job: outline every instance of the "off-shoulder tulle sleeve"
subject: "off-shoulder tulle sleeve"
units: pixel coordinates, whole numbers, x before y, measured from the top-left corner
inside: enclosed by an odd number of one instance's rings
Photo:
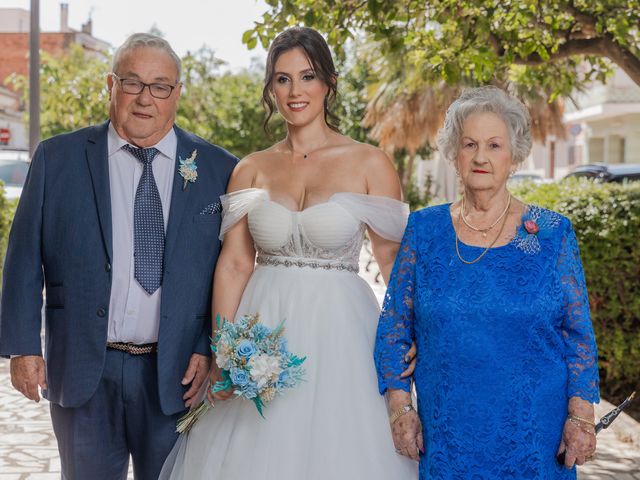
[[[558,274],[564,295],[564,318],[562,329],[565,346],[565,356],[569,373],[568,384],[568,397],[579,397],[587,401],[597,403],[599,399],[599,388],[597,358],[597,349],[590,315],[588,295],[576,237],[573,229],[569,223],[562,239],[561,248],[557,263]]]
[[[221,196],[220,199],[222,206],[222,221],[219,239],[223,240],[225,233],[247,214],[258,202],[269,198],[266,190],[255,188],[249,188],[229,193]]]
[[[409,214],[409,208],[408,204],[388,197],[372,195],[352,193],[337,193],[331,199],[338,203],[346,209],[350,214],[367,225],[377,234],[386,239],[394,241],[399,243],[402,239],[404,231],[406,227]]]

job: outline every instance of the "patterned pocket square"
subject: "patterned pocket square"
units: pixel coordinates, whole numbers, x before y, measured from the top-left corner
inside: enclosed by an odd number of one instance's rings
[[[221,212],[222,208],[221,202],[220,201],[209,204],[200,212],[200,215],[210,215],[215,214]]]

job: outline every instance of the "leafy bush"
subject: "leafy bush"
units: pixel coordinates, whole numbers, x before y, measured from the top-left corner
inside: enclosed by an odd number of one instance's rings
[[[0,180],[0,286],[2,281],[2,276],[4,263],[4,259],[6,251],[9,232],[17,204],[17,200],[7,200],[4,195],[4,190],[2,182]]]
[[[586,277],[593,323],[598,344],[602,396],[613,402],[620,401],[639,386],[640,378],[640,181],[627,184],[596,184],[584,179],[544,185],[522,184],[512,189],[514,195],[524,201],[554,210],[570,218],[577,236]],[[636,408],[635,413],[640,413],[640,409]]]
[[[444,203],[440,201],[440,202],[433,203],[435,199],[432,193],[432,189],[433,179],[430,173],[425,178],[423,183],[420,187],[413,179],[404,187],[404,201],[408,203],[410,206],[411,211],[417,210],[432,204]]]

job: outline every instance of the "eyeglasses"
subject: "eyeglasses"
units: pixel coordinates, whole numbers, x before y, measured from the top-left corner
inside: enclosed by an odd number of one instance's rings
[[[158,83],[145,83],[135,79],[121,78],[114,73],[110,73],[114,78],[119,81],[122,90],[125,94],[138,95],[142,93],[145,87],[149,87],[149,91],[152,96],[159,99],[165,99],[169,97],[174,89],[179,84],[173,85]]]

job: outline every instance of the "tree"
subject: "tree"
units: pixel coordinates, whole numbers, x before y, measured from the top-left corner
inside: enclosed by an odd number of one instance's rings
[[[265,47],[278,32],[290,25],[303,24],[326,32],[328,40],[339,54],[343,54],[345,41],[362,33],[368,34],[378,44],[379,54],[399,56],[398,61],[412,72],[406,77],[409,83],[436,82],[442,80],[449,84],[484,84],[495,80],[516,82],[521,85],[541,87],[555,97],[559,95],[569,96],[573,90],[594,79],[604,80],[613,61],[640,85],[640,28],[640,0],[517,0],[508,2],[499,0],[398,0],[394,1],[372,0],[270,0],[270,9],[251,31],[245,32],[244,39],[250,48],[260,41]]]
[[[71,131],[81,127],[106,121],[108,110],[108,93],[106,85],[106,77],[110,69],[110,58],[88,55],[78,44],[72,44],[65,55],[56,57],[43,52],[40,76],[41,82],[41,132],[43,139],[62,133]],[[22,92],[25,103],[28,103],[28,77],[14,74],[7,79],[17,90]],[[27,110],[25,114],[25,122],[28,122]]]
[[[262,91],[262,72],[244,70],[238,73],[220,73],[220,68],[225,63],[216,58],[213,52],[206,47],[193,54],[189,54],[183,59],[184,89],[178,112],[177,123],[200,136],[227,149],[234,154],[241,157],[255,151],[264,149],[274,143],[274,139],[284,137],[284,125],[281,118],[276,118],[270,123],[271,135],[267,135],[263,128],[265,113],[261,105]]]
[[[238,73],[224,73],[220,71],[224,62],[216,57],[210,49],[204,48],[193,54],[187,54],[183,60],[183,93],[179,103],[176,122],[180,126],[195,133],[205,139],[221,146],[238,156],[243,156],[253,151],[265,148],[274,141],[264,133],[262,126],[264,112],[260,103],[262,87],[261,72],[245,71]],[[41,68],[41,131],[44,138],[105,121],[108,117],[108,93],[106,85],[106,77],[111,67],[109,58],[87,54],[80,46],[73,44],[64,55],[56,57],[44,53]],[[28,77],[13,74],[8,80],[18,91],[22,91],[24,100],[28,103]],[[284,133],[282,121],[275,119],[272,123],[273,137],[280,138]]]
[[[566,133],[562,120],[565,99],[594,81],[605,81],[615,62],[640,84],[640,52],[638,48],[640,15],[640,0],[557,0],[553,1],[519,0],[508,2],[497,0],[438,0],[427,2],[415,0],[384,1],[380,0],[271,0],[269,11],[242,37],[250,48],[260,42],[266,46],[274,36],[288,26],[299,24],[314,27],[324,33],[340,59],[348,57],[349,44],[364,45],[359,61],[369,64],[368,101],[364,122],[370,129],[370,136],[389,152],[406,151],[410,157],[423,148],[431,148],[447,107],[464,86],[492,84],[508,90],[523,101],[531,113],[533,137],[542,142],[549,133],[564,138]],[[403,176],[411,178],[410,160]]]

